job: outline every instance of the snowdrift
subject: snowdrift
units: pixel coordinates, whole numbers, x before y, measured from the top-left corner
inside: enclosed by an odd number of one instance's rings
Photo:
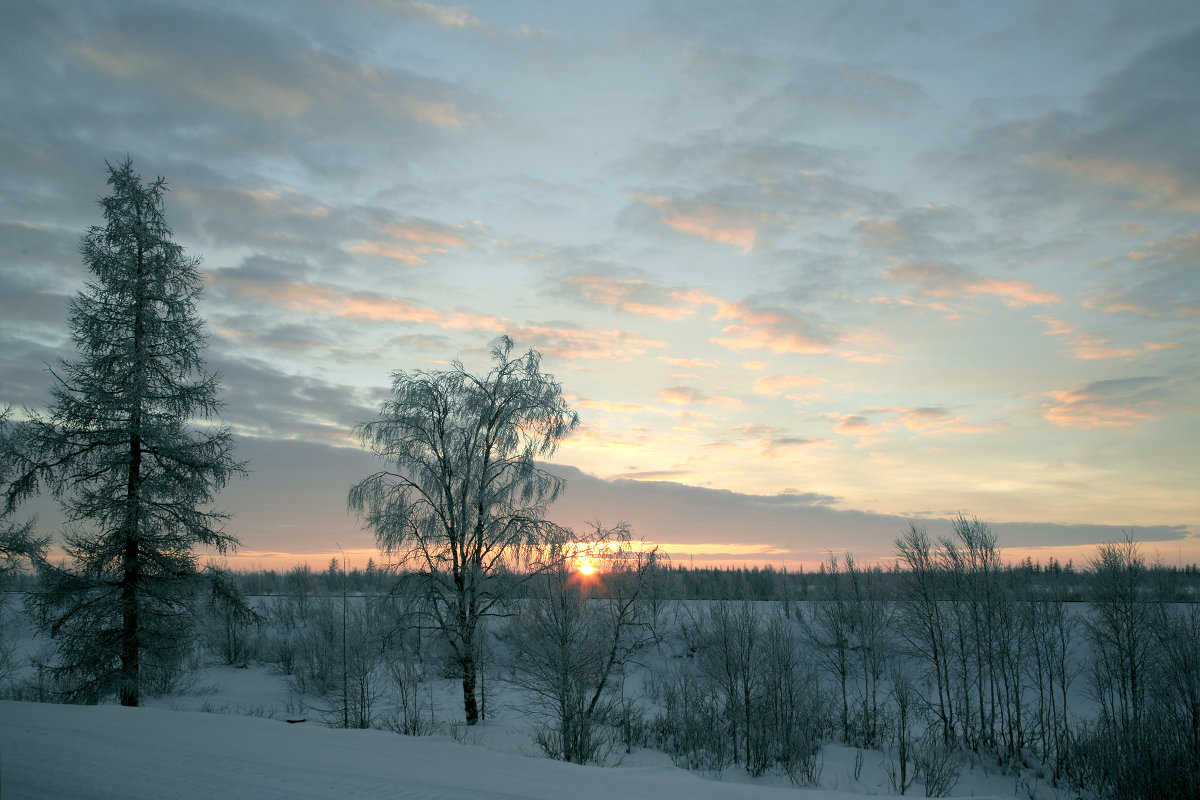
[[[0,701],[0,797],[10,800],[29,798],[286,798],[410,798],[414,800],[474,800],[482,798],[527,798],[531,800],[632,800],[636,798],[686,798],[690,800],[781,800],[786,797],[831,800],[862,800],[860,795],[821,790],[797,791],[709,781],[675,768],[632,769],[587,767],[509,755],[462,745],[449,738],[412,738],[374,730],[333,730],[313,723],[291,724],[270,719],[113,706],[75,706]]]

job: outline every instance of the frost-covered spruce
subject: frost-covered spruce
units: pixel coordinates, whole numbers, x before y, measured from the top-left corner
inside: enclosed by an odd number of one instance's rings
[[[92,278],[70,304],[69,323],[78,356],[52,367],[52,396],[47,415],[27,410],[28,422],[16,426],[7,446],[14,470],[5,505],[10,506],[46,487],[59,500],[69,522],[61,538],[69,559],[61,567],[40,561],[41,590],[33,602],[41,625],[55,640],[57,655],[50,668],[65,699],[93,702],[116,693],[123,705],[138,705],[143,689],[170,667],[190,638],[188,604],[198,573],[195,549],[201,545],[223,552],[238,542],[223,531],[226,514],[210,509],[216,494],[231,476],[245,471],[232,457],[231,431],[213,421],[219,409],[218,378],[202,360],[207,338],[195,305],[203,284],[195,259],[173,241],[164,214],[165,180],[143,184],[128,158],[117,166],[108,165],[111,194],[99,201],[106,224],[88,229],[79,249]]]

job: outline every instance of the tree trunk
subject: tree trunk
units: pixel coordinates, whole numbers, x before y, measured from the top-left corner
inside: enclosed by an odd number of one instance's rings
[[[138,535],[139,519],[138,499],[141,491],[141,437],[135,432],[130,439],[130,457],[127,499],[128,507],[123,555],[123,572],[121,584],[122,606],[121,665],[119,695],[121,706],[138,706],[140,699],[140,651],[139,583],[141,571],[139,539]]]
[[[139,638],[140,625],[138,603],[139,548],[137,539],[129,535],[125,540],[124,561],[124,572],[121,589],[123,610],[122,631],[121,666],[119,694],[121,706],[139,706],[140,667],[139,660],[140,643]]]
[[[142,450],[141,432],[143,373],[145,367],[142,350],[144,346],[144,303],[142,292],[145,265],[142,243],[140,238],[137,245],[133,346],[135,393],[131,412],[123,560],[122,595],[123,618],[122,623],[121,667],[119,695],[122,706],[138,706],[140,699],[140,652],[139,585],[141,571],[139,542]],[[141,207],[137,206],[137,221],[141,226]]]
[[[476,695],[477,666],[473,655],[468,648],[464,648],[464,652],[459,661],[462,673],[462,679],[465,719],[467,725],[475,725],[479,720],[479,712]]]

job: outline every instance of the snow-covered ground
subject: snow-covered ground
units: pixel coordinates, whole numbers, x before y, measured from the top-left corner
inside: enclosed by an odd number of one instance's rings
[[[851,800],[862,795],[845,791],[783,789],[706,780],[673,767],[598,768],[516,756],[459,743],[447,737],[411,738],[375,730],[337,730],[310,723],[292,724],[272,719],[155,709],[0,702],[0,796],[6,800],[96,798],[418,798],[432,800],[503,798],[598,800],[646,798],[686,798],[690,800],[771,800],[785,796],[826,800]],[[956,794],[970,796],[964,783]]]
[[[0,702],[0,798],[312,797],[553,798],[715,798],[796,796],[835,799],[890,794],[883,753],[832,744],[822,748],[819,788],[794,789],[782,775],[752,777],[735,766],[719,776],[701,776],[675,768],[667,754],[647,747],[620,756],[618,766],[584,768],[543,758],[531,732],[534,724],[519,696],[499,680],[489,684],[488,720],[470,730],[451,721],[461,719],[461,690],[456,680],[429,676],[426,696],[440,731],[456,735],[415,738],[378,730],[341,730],[324,726],[314,698],[299,695],[278,670],[253,662],[245,666],[210,665],[199,669],[186,692],[146,698],[146,709]],[[956,797],[1057,798],[1056,792],[1045,784],[977,765],[965,763],[953,793]],[[24,619],[16,625],[20,661],[40,644]],[[639,687],[644,675],[630,674],[630,687]],[[919,782],[908,790],[911,797],[924,794]],[[306,716],[305,724],[288,724],[282,720]],[[662,668],[660,662],[640,669]]]

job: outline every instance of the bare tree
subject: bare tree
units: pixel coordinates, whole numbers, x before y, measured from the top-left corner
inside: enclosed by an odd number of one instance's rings
[[[565,482],[541,468],[536,461],[552,456],[561,440],[578,425],[578,416],[566,405],[559,382],[541,371],[541,355],[533,350],[514,357],[512,339],[502,336],[490,351],[494,363],[487,375],[471,375],[458,360],[445,371],[398,371],[392,374],[392,395],[381,407],[379,418],[355,427],[361,443],[391,465],[351,486],[347,503],[375,533],[379,547],[421,583],[433,621],[453,651],[461,675],[466,723],[475,724],[480,716],[477,692],[479,624],[513,586],[512,569],[518,562],[553,555],[566,532],[544,518],[546,512]]]
[[[661,563],[657,548],[643,549],[632,544],[625,524],[609,532],[596,523],[594,538],[611,542],[586,560],[599,568],[587,574],[573,569],[571,561],[565,560],[538,580],[509,626],[508,635],[513,661],[508,682],[525,692],[535,713],[547,722],[537,732],[539,745],[549,757],[580,763],[601,761],[614,743],[618,725],[629,722],[635,712],[624,705],[617,691],[622,688],[625,665],[637,652],[655,642],[653,594]]]
[[[145,186],[128,159],[108,171],[112,194],[100,200],[106,226],[90,228],[79,247],[93,278],[70,304],[69,324],[80,357],[50,370],[54,383],[48,417],[31,410],[7,442],[14,476],[6,496],[6,511],[46,485],[63,506],[69,525],[63,543],[72,565],[62,569],[41,561],[42,588],[35,601],[40,620],[55,639],[59,650],[58,675],[70,684],[76,699],[96,699],[116,690],[123,705],[139,705],[143,664],[152,665],[182,645],[189,618],[190,581],[197,575],[196,546],[206,546],[223,553],[237,541],[222,530],[227,515],[210,509],[217,492],[245,467],[231,459],[232,439],[228,428],[191,420],[214,418],[220,407],[217,375],[208,371],[202,357],[207,341],[195,306],[204,284],[196,265],[172,239],[164,214],[165,181],[160,178]]]
[[[850,680],[853,667],[851,645],[853,616],[850,593],[837,556],[830,553],[828,561],[822,564],[820,575],[824,578],[823,591],[819,598],[808,605],[808,611],[802,618],[807,637],[816,649],[819,662],[838,684],[840,698],[840,723],[842,742],[851,742],[850,699]]]
[[[894,541],[903,564],[907,567],[900,590],[899,614],[902,620],[897,632],[908,647],[909,653],[919,662],[925,662],[927,667],[933,674],[936,697],[925,701],[935,710],[941,724],[943,740],[949,742],[955,734],[955,721],[950,680],[950,640],[945,612],[939,598],[941,576],[933,546],[925,530],[911,523],[909,529]]]

